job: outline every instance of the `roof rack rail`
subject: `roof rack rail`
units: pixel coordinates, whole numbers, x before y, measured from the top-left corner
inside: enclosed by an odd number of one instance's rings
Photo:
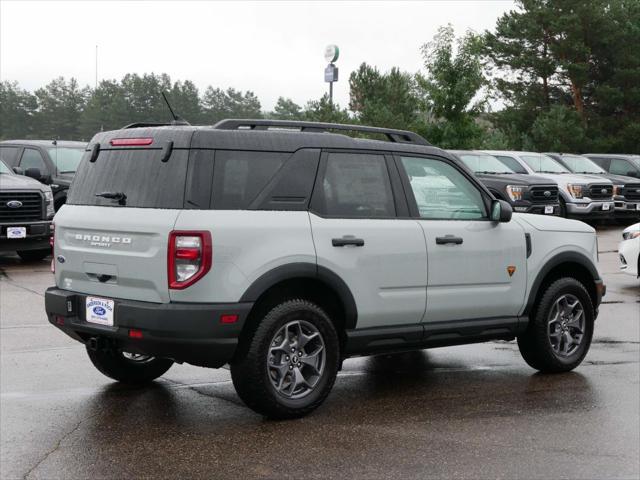
[[[126,125],[121,129],[144,128],[150,127],[171,126],[190,126],[190,124],[184,120],[178,119],[180,120],[175,120],[171,122],[164,123],[144,122],[138,122]]]
[[[214,129],[229,130],[239,130],[243,129],[254,130],[267,130],[271,128],[290,129],[298,129],[302,132],[318,132],[341,131],[347,131],[371,133],[385,135],[390,142],[415,144],[422,145],[431,145],[428,141],[421,136],[411,131],[347,124],[328,123],[301,121],[277,120],[251,119],[227,119],[220,121],[213,126]]]

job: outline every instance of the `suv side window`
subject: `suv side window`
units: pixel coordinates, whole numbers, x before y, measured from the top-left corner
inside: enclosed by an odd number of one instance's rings
[[[323,178],[319,178],[315,188],[314,203],[322,214],[335,217],[360,218],[375,218],[396,217],[396,212],[390,179],[384,155],[378,154],[350,153],[339,153],[333,152],[327,154],[326,167]]]
[[[31,148],[25,148],[21,158],[20,167],[25,170],[29,168],[38,168],[43,176],[48,174],[48,169],[43,158],[41,154],[38,150]]]
[[[446,162],[434,159],[402,156],[400,159],[406,173],[417,204],[418,210],[421,218],[444,220],[479,220],[488,218],[486,208],[482,194],[475,185],[471,182],[460,172]]]
[[[527,174],[527,170],[516,160],[513,158],[508,156],[494,155],[494,157],[498,158],[501,162],[515,172],[521,174]]]
[[[278,152],[233,151],[217,150],[215,154],[213,177],[212,208],[219,210],[229,210],[246,209],[255,198],[264,188],[291,154]]]
[[[0,146],[0,161],[3,161],[7,166],[12,167],[16,165],[18,159],[17,157],[21,147]]]

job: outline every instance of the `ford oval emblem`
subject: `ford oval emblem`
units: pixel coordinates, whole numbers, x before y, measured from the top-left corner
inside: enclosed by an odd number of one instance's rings
[[[13,200],[6,202],[6,206],[14,209],[22,207],[23,203],[20,201],[16,200]]]
[[[93,308],[93,312],[97,315],[99,316],[103,316],[106,314],[106,310],[103,307],[99,306],[94,306]]]
[[[59,255],[56,257],[58,262],[61,263],[65,263],[66,259],[63,255]]]
[[[601,193],[604,194],[608,193],[607,192],[607,190],[608,189],[605,188],[601,189]]]
[[[551,192],[549,191],[544,191],[544,195],[545,197],[549,197],[551,196]]]

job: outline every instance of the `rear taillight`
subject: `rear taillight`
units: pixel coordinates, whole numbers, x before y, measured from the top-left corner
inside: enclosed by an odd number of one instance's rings
[[[50,242],[52,258],[51,265],[51,272],[55,274],[55,251],[54,247],[55,243],[55,225],[52,221],[51,228],[50,226],[51,230]]]
[[[168,281],[170,289],[183,289],[195,283],[207,273],[211,267],[212,261],[212,244],[210,231],[172,231],[169,236],[168,255]]]

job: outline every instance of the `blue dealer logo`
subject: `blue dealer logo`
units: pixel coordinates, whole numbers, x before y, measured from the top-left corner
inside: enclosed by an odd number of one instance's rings
[[[106,313],[106,309],[100,306],[94,306],[93,309],[94,314],[98,315],[99,316],[104,316]]]

